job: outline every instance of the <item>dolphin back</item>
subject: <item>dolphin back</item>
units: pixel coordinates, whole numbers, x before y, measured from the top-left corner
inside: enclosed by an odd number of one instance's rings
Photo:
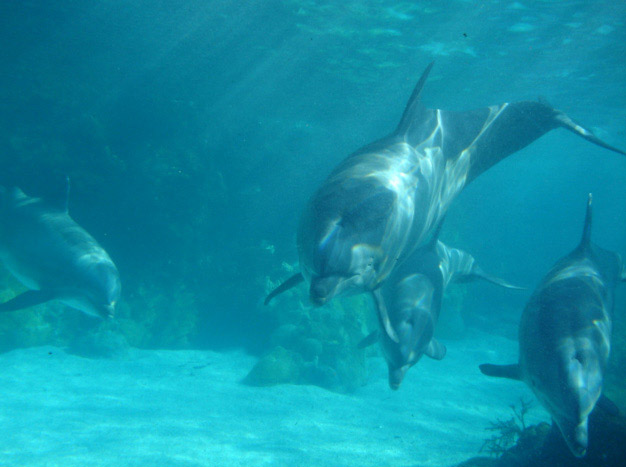
[[[470,158],[470,168],[466,178],[469,182],[500,161],[525,147],[549,131],[562,127],[594,144],[626,156],[624,151],[612,146],[598,138],[589,130],[581,126],[563,112],[555,109],[544,100],[507,103],[469,111],[460,112],[426,108],[420,102],[420,95],[434,63],[430,63],[419,80],[409,100],[399,124],[394,133],[394,137],[405,141],[414,147],[424,145],[432,147],[439,146],[443,152],[446,160],[457,160],[464,155]]]

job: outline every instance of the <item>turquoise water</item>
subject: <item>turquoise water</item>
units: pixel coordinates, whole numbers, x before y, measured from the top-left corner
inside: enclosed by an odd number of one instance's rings
[[[449,465],[477,453],[490,420],[504,416],[526,389],[510,383],[511,398],[493,400],[492,409],[462,409],[470,388],[460,383],[443,401],[422,403],[403,394],[429,383],[430,371],[449,375],[498,357],[497,348],[515,356],[518,319],[530,292],[514,293],[481,284],[452,288],[446,298],[439,333],[450,340],[444,362],[419,362],[398,394],[389,391],[377,348],[356,351],[356,342],[376,324],[371,304],[362,297],[341,301],[317,312],[308,305],[304,286],[265,308],[261,302],[270,288],[297,270],[296,229],[305,202],[338,162],[361,146],[393,130],[416,82],[428,62],[436,62],[422,95],[426,106],[460,111],[541,96],[614,146],[626,149],[626,3],[609,1],[439,1],[419,2],[363,1],[105,1],[4,1],[0,6],[0,186],[19,186],[31,196],[52,197],[62,189],[64,176],[71,177],[70,215],[102,244],[119,267],[123,291],[114,322],[101,322],[55,302],[0,315],[0,359],[10,363],[2,375],[13,390],[0,417],[24,417],[24,425],[4,425],[26,434],[0,442],[0,464],[15,465],[160,465],[212,465],[191,443],[206,443],[212,453],[227,444],[229,424],[219,425],[224,435],[211,444],[210,430],[184,410],[195,428],[191,437],[175,414],[176,391],[187,391],[177,381],[187,362],[218,360],[231,371],[233,389],[277,343],[293,351],[276,330],[306,322],[309,350],[320,344],[324,363],[339,373],[284,377],[293,384],[223,390],[253,399],[258,391],[262,414],[247,424],[245,405],[212,389],[209,377],[182,398],[191,407],[196,397],[207,414],[213,405],[233,408],[217,412],[238,419],[231,437],[258,436],[258,443],[272,447],[272,436],[290,439],[294,449],[307,451],[300,464]],[[555,261],[572,249],[579,239],[587,193],[594,192],[594,240],[604,247],[626,255],[626,158],[597,147],[563,130],[554,130],[479,177],[453,202],[441,235],[445,242],[473,253],[485,270],[532,289]],[[162,395],[172,407],[149,443],[128,451],[121,448],[149,426],[151,408],[138,408],[137,430],[109,436],[122,423],[130,423],[142,391],[134,392],[115,409],[102,402],[125,392],[115,384],[111,392],[90,390],[107,384],[90,372],[90,362],[119,369],[105,374],[128,381],[145,364],[144,386],[154,385],[155,405]],[[375,434],[377,412],[390,427],[398,407],[377,406],[376,398],[400,397],[402,407],[448,422],[457,414],[480,413],[460,430],[476,429],[470,436],[449,436],[451,456],[427,450],[420,442],[446,431],[447,422],[412,423],[399,414],[405,446],[385,449],[386,438]],[[286,409],[271,390],[284,391],[294,390],[290,405],[344,400],[372,431],[353,431],[355,424],[323,417],[315,427],[285,429],[265,436],[259,418],[275,421]],[[81,456],[62,455],[85,427],[72,425],[74,414],[41,411],[49,394],[34,388],[63,375],[81,373],[83,383],[54,386],[63,408],[84,400],[84,417],[107,428],[80,438]],[[297,455],[284,455],[285,443],[260,451],[251,443],[233,443],[218,457],[221,465],[298,464]],[[316,441],[330,420],[345,445],[354,437],[372,436],[376,454],[367,454],[367,446],[316,452]],[[37,348],[72,354],[37,379]],[[613,366],[626,361],[626,329],[616,312]],[[0,294],[2,302],[25,289],[4,269]],[[474,360],[455,360],[453,348],[462,353],[478,334],[482,345]],[[185,454],[149,457],[170,440]],[[614,375],[611,389],[625,409],[624,382]],[[492,394],[494,386],[474,368],[477,386]],[[35,450],[36,433],[46,433],[49,449]],[[32,368],[27,385],[20,385],[20,374]],[[548,417],[537,404],[535,420]],[[13,455],[23,443],[23,458]],[[484,344],[490,334],[498,344]],[[160,374],[159,358],[168,370]]]

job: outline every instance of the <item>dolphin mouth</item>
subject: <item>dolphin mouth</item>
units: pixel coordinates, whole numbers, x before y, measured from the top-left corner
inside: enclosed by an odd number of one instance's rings
[[[311,303],[315,306],[321,306],[328,302],[332,298],[336,295],[336,291],[341,281],[341,278],[337,276],[330,276],[328,277],[314,277],[311,281],[309,291],[309,296]]]
[[[313,305],[317,307],[323,306],[324,304],[328,302],[329,299],[326,297],[321,297],[310,294],[310,300],[312,304]]]
[[[352,284],[361,276],[357,274],[351,276],[334,275],[322,277],[318,276],[311,279],[309,291],[309,296],[311,303],[315,306],[321,306],[325,304],[335,297],[343,294],[350,293]]]
[[[398,390],[400,386],[404,379],[406,372],[409,368],[408,364],[398,368],[394,368],[391,366],[389,366],[389,387],[394,391]]]

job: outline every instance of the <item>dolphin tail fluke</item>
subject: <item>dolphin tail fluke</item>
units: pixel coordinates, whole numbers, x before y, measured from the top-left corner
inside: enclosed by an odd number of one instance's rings
[[[521,380],[521,374],[520,369],[518,364],[506,365],[483,364],[479,366],[481,372],[485,375],[489,376],[506,378],[516,380]]]
[[[433,60],[426,68],[414,89],[405,109],[399,124],[396,130],[396,134],[406,134],[414,121],[419,120],[418,113],[423,108],[420,103],[420,98],[421,92],[431,70],[434,64]]]
[[[0,304],[0,312],[6,312],[18,310],[30,307],[44,303],[56,298],[55,292],[49,291],[29,290],[4,303]]]
[[[304,279],[301,273],[297,273],[289,278],[284,282],[282,283],[268,294],[264,301],[264,305],[268,305],[273,298],[294,287],[301,283]]]
[[[555,110],[555,119],[560,126],[574,133],[596,145],[617,153],[624,155],[626,155],[626,152],[620,149],[606,143],[597,137],[590,131],[578,124],[562,111]]]

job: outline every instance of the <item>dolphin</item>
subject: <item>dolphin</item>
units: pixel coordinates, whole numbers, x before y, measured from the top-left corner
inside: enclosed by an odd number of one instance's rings
[[[380,319],[380,325],[384,332],[380,332],[379,340],[389,369],[389,385],[394,391],[398,389],[408,369],[417,363],[424,354],[431,358],[439,360],[445,356],[446,348],[433,335],[440,313],[445,290],[452,281],[467,281],[475,279],[482,279],[503,287],[517,289],[521,288],[484,272],[476,262],[472,255],[462,250],[449,247],[435,238],[426,246],[417,250],[402,264],[395,269],[382,287],[376,304],[379,318],[386,315],[387,319]],[[371,337],[367,336],[362,342],[371,341]],[[384,329],[388,322],[390,329]]]
[[[121,284],[117,268],[107,253],[94,238],[75,222],[68,214],[69,179],[66,179],[65,190],[59,200],[45,200],[28,196],[20,189],[0,187],[0,258],[10,272],[29,290],[0,305],[0,311],[11,311],[29,307],[56,299],[69,306],[94,316],[103,317],[112,317],[121,292]]]
[[[380,294],[376,295],[376,306],[381,327],[385,332],[373,331],[358,344],[361,349],[379,341],[389,368],[389,384],[392,389],[398,389],[408,369],[417,363],[424,354],[439,361],[446,355],[446,347],[433,337],[441,309],[444,293],[449,283],[481,279],[506,288],[524,289],[484,272],[472,255],[462,250],[449,247],[439,240],[436,231],[429,244],[417,250],[404,262],[394,270],[387,282],[382,285]],[[297,273],[280,284],[267,295],[264,304],[269,304],[273,298],[294,287],[304,280],[302,274]]]
[[[519,364],[502,366],[489,364],[480,365],[480,370],[487,375],[521,380],[528,384],[538,399],[550,414],[558,427],[572,453],[578,457],[584,456],[588,446],[588,417],[597,402],[614,411],[614,405],[601,396],[604,374],[610,351],[614,290],[617,282],[626,280],[626,271],[619,254],[601,248],[591,242],[592,198],[590,193],[588,200],[585,222],[581,242],[572,252],[558,261],[537,287],[526,306],[522,315],[519,332]]]
[[[450,204],[468,183],[499,161],[528,145],[547,132],[558,127],[564,128],[595,144],[621,154],[626,153],[605,143],[563,113],[542,102],[507,103],[469,111],[457,112],[426,108],[420,102],[421,90],[434,63],[430,63],[423,73],[410,98],[397,128],[389,135],[358,150],[338,165],[308,201],[298,226],[297,243],[301,274],[309,285],[309,296],[313,305],[320,306],[339,295],[369,292],[376,296],[391,272],[418,248],[426,244],[443,218]]]

